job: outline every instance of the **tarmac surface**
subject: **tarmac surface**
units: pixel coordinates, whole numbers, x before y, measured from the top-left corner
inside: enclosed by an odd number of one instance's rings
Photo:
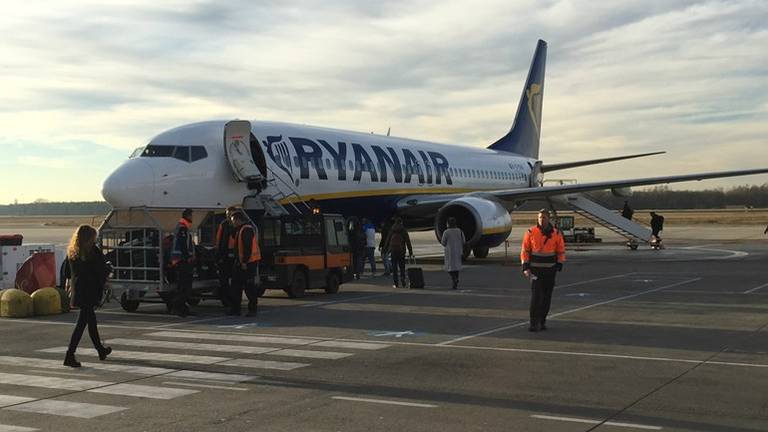
[[[166,314],[164,305],[142,304],[136,313],[127,313],[114,303],[97,312],[102,337],[115,351],[105,363],[97,359],[86,334],[77,353],[85,367],[75,370],[60,365],[77,313],[0,322],[0,431],[192,431],[209,430],[246,431],[435,431],[680,431],[755,432],[768,430],[768,305],[767,240],[731,231],[736,241],[668,240],[668,249],[630,251],[617,242],[570,247],[564,271],[559,275],[547,332],[527,332],[529,287],[515,262],[519,246],[511,246],[506,260],[502,246],[490,260],[470,260],[461,274],[460,290],[452,291],[438,258],[421,259],[427,285],[423,290],[395,289],[388,278],[379,276],[344,285],[336,296],[313,291],[303,299],[289,299],[280,291],[271,291],[260,301],[258,318],[226,317],[217,302],[205,301],[196,308],[198,316],[182,318]],[[439,254],[440,249],[424,237],[416,247],[421,257]]]

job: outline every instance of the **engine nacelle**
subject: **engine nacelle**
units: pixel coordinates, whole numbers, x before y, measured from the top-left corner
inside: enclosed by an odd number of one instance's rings
[[[439,242],[447,226],[448,217],[456,217],[457,225],[464,233],[468,246],[477,247],[494,247],[503,243],[510,234],[512,227],[512,221],[509,212],[497,200],[475,196],[467,196],[448,202],[438,211],[435,221],[435,232]]]

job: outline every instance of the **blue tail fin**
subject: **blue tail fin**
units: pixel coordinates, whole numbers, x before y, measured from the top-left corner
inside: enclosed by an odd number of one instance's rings
[[[541,121],[547,45],[545,41],[539,40],[536,48],[527,79],[519,104],[513,125],[509,133],[488,147],[490,149],[515,153],[524,156],[538,159]]]

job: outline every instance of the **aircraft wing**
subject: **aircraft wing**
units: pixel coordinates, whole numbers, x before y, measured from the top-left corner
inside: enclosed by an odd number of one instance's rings
[[[607,181],[587,183],[499,190],[489,190],[466,193],[423,195],[414,195],[403,198],[397,204],[399,212],[408,215],[437,210],[449,201],[466,195],[481,196],[498,199],[509,209],[518,201],[599,190],[691,181],[698,181],[708,179],[750,175],[768,173],[768,168],[758,169],[713,172],[683,175]]]

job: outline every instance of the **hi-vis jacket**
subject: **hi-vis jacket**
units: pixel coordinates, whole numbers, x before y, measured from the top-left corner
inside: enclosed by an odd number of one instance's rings
[[[219,224],[216,235],[216,249],[220,257],[234,258],[237,238],[237,233],[234,227],[226,220]]]
[[[521,262],[524,266],[527,264],[533,268],[550,268],[555,266],[559,262],[561,263],[565,261],[565,253],[564,240],[561,232],[556,228],[552,226],[552,231],[549,237],[544,234],[538,225],[527,230],[522,243],[521,252]]]
[[[256,233],[254,227],[249,224],[242,225],[237,234],[237,249],[239,261],[242,264],[247,264],[259,261],[261,258],[260,250]]]
[[[182,217],[177,224],[172,245],[171,256],[171,265],[174,266],[182,261],[193,262],[195,251],[192,236],[189,231],[191,227],[191,223]]]

